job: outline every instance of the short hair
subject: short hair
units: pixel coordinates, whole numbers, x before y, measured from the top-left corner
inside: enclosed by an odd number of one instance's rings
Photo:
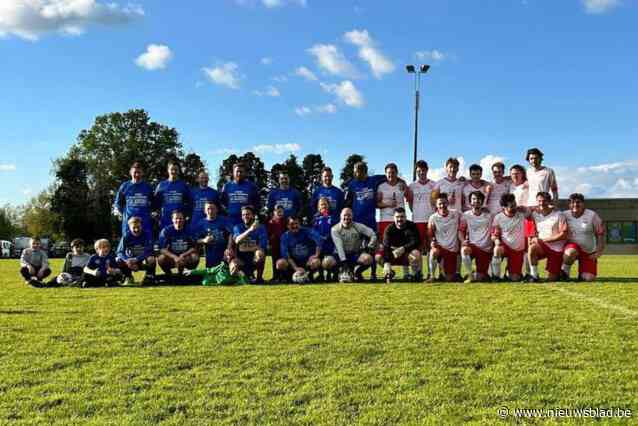
[[[288,171],[284,169],[285,170],[281,170],[277,173],[278,177],[282,177],[280,176],[284,175],[288,177],[290,177],[290,175]]]
[[[327,197],[323,196],[317,200],[317,208],[322,201],[327,203],[330,208],[330,201]]]
[[[179,170],[182,168],[177,160],[169,160],[167,164],[167,168],[168,168],[172,166],[176,166],[178,169]]]
[[[451,164],[452,165],[459,167],[459,163],[460,164],[458,159],[453,157],[451,157],[447,159],[445,165],[446,167]]]
[[[75,238],[77,239],[73,239],[70,244],[70,247],[74,247],[83,246],[85,245],[85,241],[80,238]]]
[[[96,250],[101,247],[106,247],[110,248],[111,246],[111,245],[108,239],[106,239],[102,238],[104,239],[99,239],[95,241],[94,245],[94,249]]]
[[[492,164],[491,169],[495,168],[496,167],[500,169],[500,170],[504,172],[505,168],[505,164],[504,163],[499,161]]]
[[[246,170],[246,166],[245,163],[241,162],[236,162],[233,166],[233,170],[235,170],[237,168],[241,168],[245,170]]]
[[[505,207],[509,204],[513,202],[515,203],[516,202],[516,198],[514,194],[510,193],[506,193],[501,196],[500,201],[500,205],[501,207]]]
[[[132,216],[132,217],[128,219],[127,223],[129,224],[136,223],[141,223],[142,221],[142,219],[138,216]]]
[[[204,168],[202,168],[198,170],[197,175],[198,176],[203,173],[207,175],[208,175],[208,171]]]
[[[401,207],[398,207],[394,209],[394,213],[397,214],[397,213],[401,214],[405,214],[406,212],[405,208]]]
[[[289,215],[286,221],[287,225],[288,224],[292,221],[296,221],[300,222],[300,218],[296,215]]]
[[[398,168],[396,164],[394,163],[389,163],[385,165],[384,170],[385,171],[387,171],[389,169],[394,169],[394,171],[398,173]]]
[[[41,242],[41,238],[38,236],[33,236],[30,238],[30,242],[32,243],[36,241]]]
[[[443,199],[447,201],[448,199],[448,194],[443,192],[437,195],[436,200]]]
[[[418,160],[415,165],[415,169],[420,168],[429,169],[428,163],[426,161],[422,160]]]
[[[331,168],[327,166],[326,166],[322,168],[321,173],[322,174],[326,172],[328,172],[332,174],[333,172]]]
[[[552,196],[547,192],[545,191],[541,191],[536,194],[536,198],[541,197],[546,200],[552,201]]]
[[[217,202],[212,200],[206,200],[204,204],[204,206],[208,205],[212,205],[216,207],[219,211],[219,206]]]
[[[281,204],[275,204],[273,208],[273,210],[277,210],[280,209],[285,210],[284,206]]]
[[[179,209],[176,209],[171,212],[171,218],[172,218],[180,213],[183,217],[184,215],[183,211]]]
[[[568,198],[570,202],[575,201],[579,201],[584,202],[585,200],[585,198],[583,194],[579,193],[571,193]]]
[[[255,210],[253,206],[251,205],[246,205],[241,208],[242,213],[244,211],[250,211],[253,215],[255,214]]]
[[[544,155],[540,149],[536,148],[530,148],[532,149],[528,149],[526,155],[526,160],[529,161],[530,154],[531,155],[536,155],[540,157],[540,159],[543,159],[543,155]]]
[[[472,191],[469,198],[471,201],[471,197],[473,196],[478,197],[482,205],[485,199],[485,195],[480,191]]]
[[[517,170],[524,174],[526,177],[526,172],[525,168],[521,165],[520,164],[516,164],[512,166],[511,166],[509,170],[510,170],[510,174],[512,170]]]
[[[143,168],[142,164],[138,161],[135,161],[131,164],[130,169],[132,169],[136,168],[141,169]]]
[[[472,164],[469,168],[469,170],[470,172],[475,171],[480,171],[482,174],[483,168],[478,164]]]
[[[354,164],[354,169],[360,169],[360,168],[366,172],[367,174],[368,169],[367,165],[365,162],[361,161],[358,162]]]

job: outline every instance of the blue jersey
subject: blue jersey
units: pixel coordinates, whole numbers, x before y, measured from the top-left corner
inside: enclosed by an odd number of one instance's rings
[[[90,257],[86,267],[92,270],[99,270],[101,276],[104,277],[107,275],[107,267],[113,268],[117,267],[116,263],[115,258],[111,252],[107,256],[100,256],[97,254],[95,254]]]
[[[186,252],[196,246],[196,242],[191,233],[185,228],[180,231],[175,229],[174,225],[169,225],[160,232],[159,239],[159,245],[160,249],[167,249],[172,253],[176,255],[180,255]]]
[[[237,244],[237,248],[238,254],[247,253],[253,253],[258,249],[267,250],[268,238],[265,226],[259,225],[257,229],[249,234],[247,238]],[[233,226],[233,237],[235,238],[244,233],[249,228],[243,223]]]
[[[295,216],[300,213],[302,205],[302,197],[300,192],[293,188],[286,189],[288,190],[275,189],[268,194],[267,206],[268,210],[272,211],[276,205],[280,205],[284,208],[284,217]]]
[[[337,224],[340,218],[340,214],[344,204],[344,195],[342,190],[334,186],[326,187],[322,185],[315,189],[311,199],[311,209],[312,213],[317,212],[319,199],[323,197],[328,199],[330,206],[330,214]]]
[[[381,175],[374,176],[370,176],[363,180],[354,179],[349,182],[348,188],[349,196],[352,200],[353,221],[361,223],[376,231],[376,191],[379,185],[385,180],[385,176]]]
[[[118,212],[122,215],[122,237],[128,233],[128,219],[134,216],[139,216],[142,220],[142,224],[144,231],[150,234],[152,228],[151,213],[154,202],[154,196],[152,187],[146,182],[133,183],[132,181],[126,181],[120,185],[115,197],[114,206],[114,210]]]
[[[153,242],[146,233],[142,233],[138,236],[133,235],[132,233],[128,233],[121,238],[116,253],[117,254],[116,259],[119,260],[137,259],[137,261],[141,262],[152,255],[153,251]]]
[[[259,191],[256,185],[252,181],[244,180],[239,183],[232,181],[225,184],[222,189],[221,200],[223,205],[226,209],[229,217],[234,225],[241,223],[241,208],[245,206],[250,205],[254,207],[256,212],[259,211],[261,202],[260,201]]]
[[[315,233],[321,237],[321,254],[326,255],[330,255],[334,253],[335,249],[334,242],[333,244],[331,233],[332,226],[338,223],[331,215],[323,215],[318,213],[313,216],[313,229]]]
[[[191,215],[192,201],[191,192],[187,184],[181,180],[172,181],[166,180],[159,183],[155,191],[155,199],[157,206],[161,211],[160,226],[162,229],[172,224],[171,214],[175,210],[181,210],[186,218]]]
[[[304,266],[310,256],[315,254],[317,246],[321,245],[321,238],[311,230],[301,226],[297,232],[286,231],[281,238],[281,254],[283,258],[290,258],[294,259],[296,263],[302,263],[298,266]]]
[[[191,217],[191,224],[198,224],[205,216],[204,207],[207,202],[212,202],[216,204],[219,210],[220,205],[219,200],[219,192],[209,187],[201,188],[202,187],[191,188],[192,201],[193,209]]]
[[[211,236],[215,239],[210,243],[206,245],[206,263],[207,267],[211,267],[217,265],[223,260],[225,251],[228,246],[229,239],[232,234],[232,226],[226,217],[222,216],[218,216],[212,220],[205,218],[196,223],[192,228],[192,233],[197,240],[205,238],[207,236]]]

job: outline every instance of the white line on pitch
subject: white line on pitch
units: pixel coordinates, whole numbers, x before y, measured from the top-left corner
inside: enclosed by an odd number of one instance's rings
[[[549,289],[555,290],[581,300],[589,302],[595,305],[627,315],[633,317],[638,316],[638,312],[630,309],[607,302],[599,298],[586,296],[580,293],[568,290],[562,287],[545,287]]]

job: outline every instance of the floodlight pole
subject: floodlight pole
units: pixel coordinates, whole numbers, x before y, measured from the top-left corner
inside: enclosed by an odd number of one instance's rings
[[[418,145],[418,122],[420,103],[420,76],[428,71],[430,67],[427,65],[416,66],[412,65],[408,65],[406,68],[407,72],[415,74],[415,104],[414,137],[413,165],[412,169],[413,173],[413,181],[417,180],[416,179],[416,168]]]

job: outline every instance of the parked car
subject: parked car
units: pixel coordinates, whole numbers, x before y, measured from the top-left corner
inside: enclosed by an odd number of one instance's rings
[[[30,237],[16,237],[13,241],[13,257],[16,258],[20,258],[21,255],[23,250],[30,247]]]
[[[0,258],[10,258],[12,255],[12,243],[9,241],[4,240],[0,240]]]
[[[60,258],[65,257],[67,253],[71,251],[70,245],[69,242],[65,241],[58,241],[53,244],[53,245],[50,251],[52,257]]]

